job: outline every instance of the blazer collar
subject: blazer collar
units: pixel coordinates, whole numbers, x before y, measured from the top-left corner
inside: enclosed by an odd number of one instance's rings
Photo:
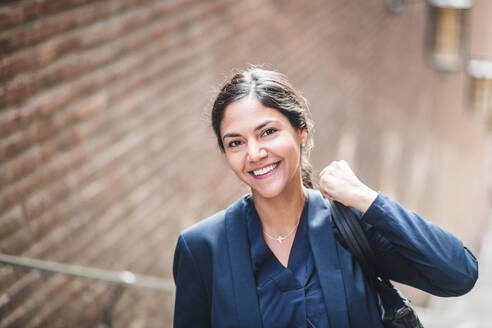
[[[320,192],[316,190],[305,189],[307,197],[308,236],[327,311],[331,327],[342,328],[349,327],[349,323],[346,298],[338,251],[339,246],[334,237],[330,218],[331,212]],[[261,327],[262,323],[258,301],[248,239],[246,213],[248,204],[244,196],[227,208],[225,217],[226,231],[232,275],[235,302],[238,316],[239,327]]]
[[[331,212],[320,192],[316,190],[307,189],[308,201],[308,230],[309,240],[316,268],[324,298],[325,304],[329,319],[330,327],[349,327],[348,311],[342,271],[340,263],[338,250],[340,246],[335,240],[331,222]]]
[[[246,215],[247,205],[245,196],[234,203],[227,209],[225,216],[226,232],[232,273],[233,289],[239,324],[239,327],[261,327],[262,323],[256,290],[256,284],[253,271],[249,247]]]

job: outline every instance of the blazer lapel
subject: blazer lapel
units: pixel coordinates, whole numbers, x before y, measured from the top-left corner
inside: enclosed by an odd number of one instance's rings
[[[337,249],[338,245],[334,237],[330,217],[331,213],[319,191],[306,189],[308,197],[308,228],[309,240],[311,247],[327,310],[331,327],[342,328],[349,327],[349,323],[347,305],[342,273]]]
[[[259,309],[256,287],[250,255],[250,250],[247,235],[248,235],[245,214],[245,202],[244,197],[230,206],[227,210],[225,219],[229,256],[230,260],[235,302],[237,310],[239,323],[239,327],[262,327],[262,322]]]

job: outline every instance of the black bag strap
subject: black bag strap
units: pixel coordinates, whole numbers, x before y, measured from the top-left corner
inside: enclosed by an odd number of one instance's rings
[[[331,206],[333,223],[340,235],[344,244],[353,255],[361,266],[364,272],[371,282],[375,281],[378,277],[378,275],[374,269],[376,262],[376,257],[365,234],[360,221],[354,213],[349,208],[338,202],[329,200]]]
[[[380,314],[385,327],[408,327],[423,328],[423,327],[409,302],[390,282],[387,278],[380,277],[375,270],[376,257],[366,236],[361,222],[354,212],[342,204],[336,201],[328,201],[331,207],[333,224],[338,235],[343,240],[339,240],[354,256],[364,272],[369,282],[377,290]]]

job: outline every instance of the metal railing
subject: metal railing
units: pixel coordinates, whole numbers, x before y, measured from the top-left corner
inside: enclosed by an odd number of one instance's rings
[[[41,271],[51,273],[66,275],[100,281],[105,283],[114,284],[116,287],[112,295],[110,302],[104,309],[104,319],[101,327],[112,327],[112,310],[126,287],[146,288],[153,290],[174,293],[174,282],[170,279],[164,279],[146,275],[136,274],[129,271],[117,271],[101,269],[90,267],[35,259],[19,256],[0,254],[0,264],[9,265],[18,268]]]

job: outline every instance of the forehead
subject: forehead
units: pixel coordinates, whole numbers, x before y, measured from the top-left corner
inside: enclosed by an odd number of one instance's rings
[[[238,132],[242,130],[253,130],[260,124],[267,120],[273,120],[278,121],[282,124],[290,124],[287,118],[277,110],[266,106],[259,102],[257,98],[253,96],[248,96],[232,103],[226,107],[223,119],[221,123],[221,133],[223,134],[231,132]]]

